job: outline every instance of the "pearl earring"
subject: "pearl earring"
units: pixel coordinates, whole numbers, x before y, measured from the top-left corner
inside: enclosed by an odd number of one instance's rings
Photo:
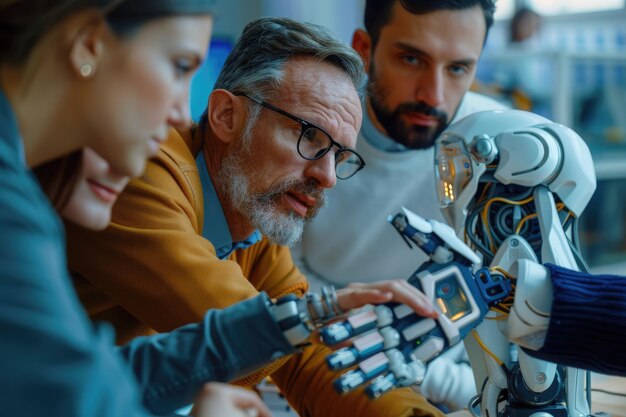
[[[83,78],[87,78],[91,76],[93,72],[93,68],[92,67],[90,64],[83,64],[80,68],[80,73]]]

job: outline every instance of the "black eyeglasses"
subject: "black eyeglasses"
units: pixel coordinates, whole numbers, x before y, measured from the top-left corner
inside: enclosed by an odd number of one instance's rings
[[[239,96],[243,96],[264,107],[265,107],[301,124],[301,132],[297,144],[297,151],[302,158],[309,160],[316,160],[322,158],[334,145],[338,149],[335,154],[335,168],[337,178],[344,180],[350,178],[365,166],[365,162],[357,152],[343,146],[331,138],[331,136],[323,129],[311,123],[259,99],[237,91],[234,95]]]

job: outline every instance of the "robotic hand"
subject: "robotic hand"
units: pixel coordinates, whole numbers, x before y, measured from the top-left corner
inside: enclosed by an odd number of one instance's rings
[[[473,268],[481,262],[474,252],[458,238],[450,227],[434,220],[426,220],[404,208],[400,213],[388,219],[409,245],[412,241],[429,256],[431,261],[426,263],[410,277],[409,282],[426,294],[440,312],[438,319],[418,317],[408,306],[394,303],[389,303],[351,316],[346,320],[334,323],[321,330],[322,341],[331,346],[356,336],[349,347],[342,348],[327,357],[328,366],[335,370],[341,370],[358,363],[358,367],[341,375],[334,383],[338,392],[347,392],[371,380],[365,391],[370,398],[375,398],[395,387],[419,384],[423,380],[428,362],[464,338],[468,332],[480,323],[490,307],[507,298],[511,289],[510,282],[500,274],[492,274],[487,270],[481,269],[474,273]]]
[[[285,337],[294,347],[298,348],[307,345],[312,334],[326,322],[344,313],[338,304],[336,292],[334,286],[322,287],[321,294],[310,292],[305,295],[305,297],[300,298],[293,294],[285,295],[269,305],[272,316]]]

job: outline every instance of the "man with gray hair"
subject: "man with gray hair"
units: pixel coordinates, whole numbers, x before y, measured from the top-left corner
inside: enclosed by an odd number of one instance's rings
[[[143,177],[130,183],[114,208],[112,224],[104,233],[96,234],[68,224],[69,261],[80,296],[94,319],[108,320],[116,326],[120,341],[155,331],[164,331],[200,320],[208,308],[223,308],[265,290],[273,299],[290,293],[302,296],[309,285],[293,263],[288,246],[299,239],[303,226],[325,204],[324,190],[358,173],[365,164],[354,148],[362,117],[361,103],[357,92],[365,81],[361,58],[349,47],[334,39],[321,27],[278,18],[262,18],[249,24],[226,62],[210,96],[208,108],[197,127],[173,131],[156,159],[150,162]],[[439,416],[439,412],[409,389],[397,390],[374,402],[359,392],[340,397],[331,386],[335,376],[324,363],[329,348],[315,344],[302,349],[302,353],[276,362],[239,382],[251,386],[270,374],[300,416]],[[364,303],[378,303],[392,300],[408,304],[419,310],[420,294],[405,281],[388,281],[355,285],[346,289]]]

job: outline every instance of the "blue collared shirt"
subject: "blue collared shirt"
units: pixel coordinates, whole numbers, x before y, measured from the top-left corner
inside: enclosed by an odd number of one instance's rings
[[[202,234],[203,237],[211,242],[215,248],[218,258],[223,259],[227,258],[231,253],[238,249],[244,249],[251,246],[261,240],[262,235],[257,229],[247,238],[238,242],[233,241],[221,204],[211,179],[208,173],[207,167],[203,152],[200,153],[196,160],[203,191],[204,201],[204,220]]]

